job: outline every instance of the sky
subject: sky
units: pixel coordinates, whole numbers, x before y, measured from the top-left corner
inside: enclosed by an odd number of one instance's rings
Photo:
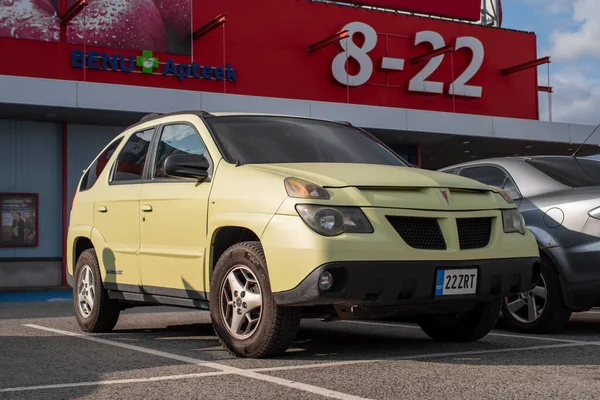
[[[592,125],[600,125],[600,0],[503,0],[503,28],[523,30],[537,33],[538,57],[551,56],[550,85],[555,89],[552,98],[552,121]],[[540,95],[540,119],[549,121],[548,95],[544,93]],[[539,85],[548,85],[548,66],[544,65],[538,68]]]

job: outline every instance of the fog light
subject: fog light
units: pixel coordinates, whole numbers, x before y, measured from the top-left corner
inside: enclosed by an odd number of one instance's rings
[[[333,277],[330,272],[326,271],[324,271],[320,276],[318,285],[320,289],[324,291],[328,290],[332,287],[334,282]]]

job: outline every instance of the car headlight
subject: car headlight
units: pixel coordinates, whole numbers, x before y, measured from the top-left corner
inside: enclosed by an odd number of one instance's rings
[[[335,207],[299,204],[296,207],[297,212],[304,221],[311,229],[320,234],[326,236],[336,236],[345,233],[373,233],[373,228],[369,221],[360,208],[354,207]]]
[[[521,214],[517,209],[512,209],[508,210],[502,210],[504,233],[512,233],[517,232],[524,235],[526,231],[526,227],[524,219]]]
[[[330,194],[322,187],[314,183],[299,178],[289,177],[284,180],[284,183],[288,196],[295,198],[312,199],[323,199],[327,200],[330,199]]]

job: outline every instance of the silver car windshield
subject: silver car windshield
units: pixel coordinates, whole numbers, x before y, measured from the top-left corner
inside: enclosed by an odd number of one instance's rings
[[[586,187],[600,186],[600,161],[591,159],[567,157],[538,157],[527,160],[526,162],[558,182],[564,185],[575,188]]]

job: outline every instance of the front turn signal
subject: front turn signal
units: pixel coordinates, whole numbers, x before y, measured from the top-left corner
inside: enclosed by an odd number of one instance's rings
[[[307,181],[303,179],[291,177],[289,177],[284,180],[286,190],[288,195],[293,198],[311,199],[315,199],[330,200],[330,194],[322,187],[312,182]]]

